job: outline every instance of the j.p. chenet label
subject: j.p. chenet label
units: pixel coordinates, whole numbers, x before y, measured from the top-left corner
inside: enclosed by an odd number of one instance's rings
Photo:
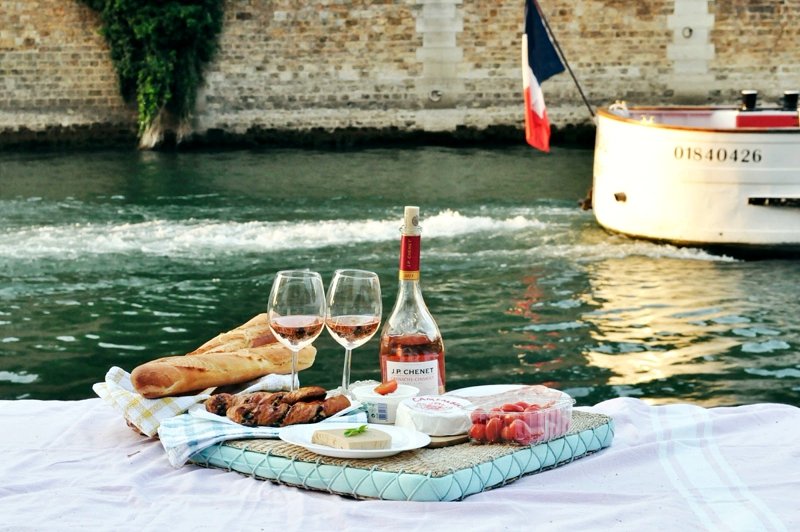
[[[714,147],[706,147],[687,145],[679,145],[674,147],[673,152],[673,158],[676,160],[691,161],[700,161],[716,163],[760,164],[764,159],[761,148],[736,148]]]
[[[404,362],[386,361],[387,380],[395,379],[398,383],[410,385],[420,389],[420,395],[435,395],[439,393],[439,375],[438,360],[434,360],[419,362]]]

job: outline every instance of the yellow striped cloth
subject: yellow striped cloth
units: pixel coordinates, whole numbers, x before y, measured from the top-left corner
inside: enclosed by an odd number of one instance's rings
[[[147,436],[155,436],[162,421],[185,412],[193,405],[210,397],[210,393],[204,392],[196,395],[147,399],[135,391],[131,383],[130,374],[118,367],[112,367],[107,373],[104,382],[94,384],[93,389],[96,394],[122,413],[126,420]]]
[[[154,399],[146,399],[136,392],[131,383],[130,374],[118,367],[111,367],[107,373],[104,382],[92,385],[94,392],[122,414],[127,421],[145,435],[152,437],[156,435],[159,427],[163,421],[186,412],[193,405],[206,400],[214,388],[210,388],[198,394]],[[247,393],[255,391],[277,391],[289,388],[291,377],[287,375],[268,375],[256,381],[239,393]]]

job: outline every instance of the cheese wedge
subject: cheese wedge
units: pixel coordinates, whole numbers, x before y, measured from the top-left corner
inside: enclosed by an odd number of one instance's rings
[[[383,431],[377,430],[370,427],[363,432],[352,436],[344,436],[345,429],[332,429],[316,430],[312,435],[311,443],[330,447],[338,449],[356,449],[363,450],[386,449],[391,448],[391,436]]]

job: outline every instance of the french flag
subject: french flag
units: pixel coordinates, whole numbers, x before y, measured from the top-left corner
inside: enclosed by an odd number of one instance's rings
[[[522,70],[525,112],[525,128],[526,140],[531,146],[549,153],[550,126],[541,87],[541,83],[556,74],[563,72],[565,68],[549,37],[535,0],[526,0],[525,9],[525,31],[522,38]]]

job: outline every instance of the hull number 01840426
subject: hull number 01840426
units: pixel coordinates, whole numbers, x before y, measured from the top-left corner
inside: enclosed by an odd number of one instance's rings
[[[760,149],[740,148],[730,149],[722,147],[712,148],[685,146],[676,146],[673,151],[673,155],[676,160],[698,161],[719,162],[732,162],[745,164],[762,162],[762,153]]]

